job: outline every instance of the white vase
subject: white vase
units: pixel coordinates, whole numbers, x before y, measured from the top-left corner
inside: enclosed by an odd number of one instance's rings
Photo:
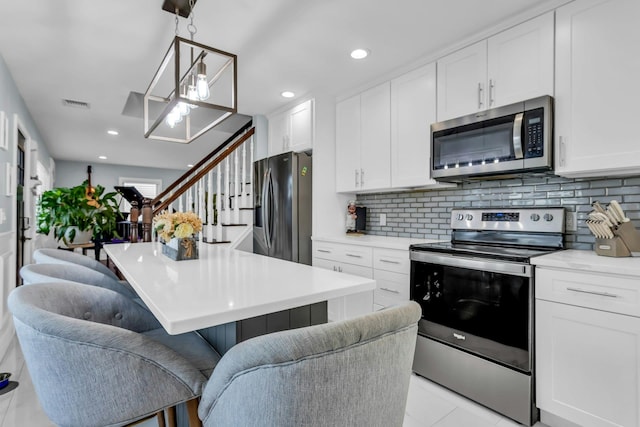
[[[86,244],[91,242],[93,235],[93,230],[91,229],[84,231],[80,231],[78,227],[74,226],[70,226],[65,234],[65,238],[69,244],[76,245]],[[75,235],[72,241],[69,237],[70,231],[75,229]],[[60,241],[61,246],[67,246],[62,238]]]

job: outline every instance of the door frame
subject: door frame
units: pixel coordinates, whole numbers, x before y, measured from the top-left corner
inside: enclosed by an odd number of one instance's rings
[[[36,176],[37,172],[37,167],[34,171],[34,159],[37,163],[37,142],[33,140],[27,128],[20,118],[18,114],[14,114],[13,127],[13,145],[14,149],[13,156],[12,168],[14,187],[11,199],[12,219],[11,230],[15,232],[16,246],[18,237],[17,228],[18,223],[17,212],[17,164],[18,136],[20,132],[25,138],[24,150],[25,156],[25,180],[23,193],[25,217],[29,217],[30,225],[29,230],[25,230],[25,237],[31,240],[26,240],[23,250],[24,252],[24,259],[23,264],[28,264],[32,262],[33,242],[34,242],[36,225],[35,216],[36,203],[37,199],[33,195],[31,189],[36,180],[31,178]],[[16,270],[15,275],[20,274]]]

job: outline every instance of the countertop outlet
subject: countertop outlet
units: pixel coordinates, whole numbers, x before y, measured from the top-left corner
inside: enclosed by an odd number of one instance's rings
[[[567,211],[565,214],[565,231],[577,231],[577,213],[575,212]]]
[[[387,222],[386,221],[387,218],[385,213],[381,213],[380,216],[380,220],[379,225],[382,226],[386,226]]]

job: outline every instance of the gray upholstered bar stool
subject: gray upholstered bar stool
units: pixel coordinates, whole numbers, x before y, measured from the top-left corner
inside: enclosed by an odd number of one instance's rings
[[[417,334],[417,323],[421,316],[420,306],[413,301],[404,305],[379,311],[359,318],[265,335],[245,341],[233,347],[223,356],[205,387],[199,406],[198,413],[205,427],[222,426],[368,426],[402,426],[403,422]]]
[[[115,280],[119,280],[115,273],[102,263],[93,259],[88,256],[66,250],[47,248],[41,248],[34,251],[33,255],[35,263],[44,263],[48,264],[57,263],[67,263],[78,264],[99,271],[104,274],[111,277]]]
[[[25,284],[39,283],[56,281],[57,282],[73,282],[102,287],[122,294],[130,298],[138,298],[138,295],[128,286],[123,285],[120,281],[99,271],[88,268],[78,264],[57,263],[55,264],[32,264],[24,265],[19,272]]]
[[[197,418],[197,399],[220,357],[197,333],[169,335],[160,327],[152,314],[121,294],[103,288],[72,283],[40,283],[13,289],[8,299],[20,345],[38,397],[46,414],[56,425],[89,427],[94,426],[121,426],[159,414],[166,408],[186,401],[190,416]]]

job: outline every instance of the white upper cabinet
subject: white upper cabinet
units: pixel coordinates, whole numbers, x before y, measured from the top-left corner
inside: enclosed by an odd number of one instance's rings
[[[553,76],[554,56],[554,13],[550,12],[497,34],[487,39],[457,51],[437,61],[438,81],[438,101],[437,120],[441,121],[484,110],[544,95],[553,95],[554,81]]]
[[[510,104],[544,95],[553,95],[554,91],[554,13],[550,12],[493,36],[488,39],[488,82],[487,101],[489,108]]]
[[[314,100],[308,100],[290,110],[289,114],[290,122],[290,146],[291,150],[297,152],[309,150],[313,148],[314,120]]]
[[[292,151],[299,152],[313,149],[314,121],[314,100],[310,99],[284,112],[269,117],[269,156],[280,154],[286,152]]]
[[[361,93],[361,165],[360,186],[362,190],[369,190],[389,188],[391,183],[390,170],[390,83],[388,82]]]
[[[336,188],[338,192],[353,192],[366,191],[390,188],[390,83],[387,82],[366,91],[361,94],[338,103],[336,107]]]
[[[438,75],[437,86],[437,120],[442,121],[486,109],[485,95],[487,76],[487,46],[486,41],[481,41],[442,58],[437,61],[437,71]]]
[[[391,81],[391,188],[427,186],[439,185],[437,181],[431,179],[430,172],[431,147],[430,140],[430,125],[436,121],[436,67],[434,62]]]
[[[339,192],[356,192],[359,188],[361,127],[360,124],[360,95],[339,102],[336,106],[336,189]]]
[[[640,144],[637,137],[638,103],[640,96],[640,56],[637,52],[640,39],[640,0],[584,0],[567,4],[557,10],[556,43],[556,114],[555,138],[556,158],[555,174],[570,177],[589,177],[637,174],[640,169]]]

